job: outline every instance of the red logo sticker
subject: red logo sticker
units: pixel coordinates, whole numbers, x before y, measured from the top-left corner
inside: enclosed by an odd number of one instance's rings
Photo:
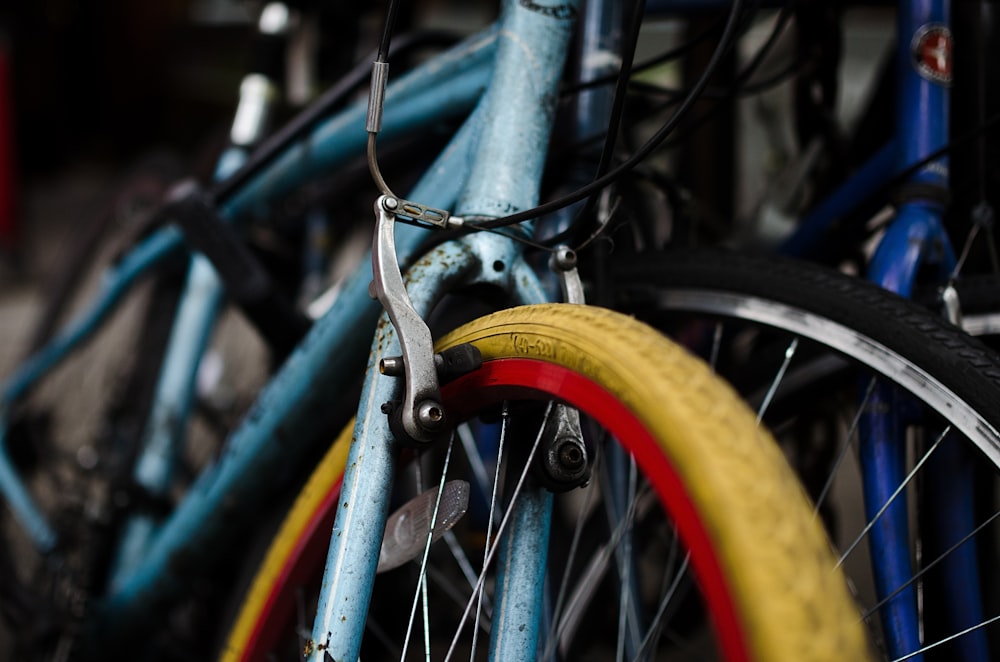
[[[912,44],[912,52],[914,65],[921,76],[931,81],[948,85],[952,80],[952,35],[948,27],[942,24],[928,24],[920,28],[915,35]]]

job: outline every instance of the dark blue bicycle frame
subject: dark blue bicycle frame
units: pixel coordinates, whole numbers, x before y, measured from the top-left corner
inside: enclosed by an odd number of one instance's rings
[[[795,256],[810,257],[836,222],[843,220],[902,173],[945,147],[949,142],[950,4],[947,0],[907,0],[898,4],[897,16],[895,137],[852,177],[807,215],[796,232],[784,242],[782,251]],[[900,197],[893,217],[869,264],[869,279],[903,296],[910,296],[918,282],[944,284],[955,267],[956,258],[942,221],[948,192],[948,160],[943,155],[924,164],[897,187]],[[906,498],[898,498],[887,508],[869,534],[877,597],[888,600],[880,611],[890,658],[895,659],[921,649],[917,588],[910,580],[915,574],[909,552],[911,536]],[[908,422],[903,415],[882,413],[906,411],[905,397],[888,385],[879,384],[867,403],[859,434],[866,516],[873,519],[906,479],[906,436]],[[973,483],[970,463],[961,445],[945,440],[929,463],[924,479],[935,484],[926,493],[948,495],[948,504],[922,504],[928,513],[924,520],[943,549],[964,538],[973,528]],[[984,622],[974,542],[967,542],[940,563],[949,584],[963,588],[946,592],[944,612],[954,633]],[[985,632],[978,630],[959,639],[963,659],[988,660]]]

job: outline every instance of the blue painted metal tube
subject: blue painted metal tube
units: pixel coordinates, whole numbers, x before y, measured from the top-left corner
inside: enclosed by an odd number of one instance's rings
[[[482,106],[485,126],[466,188],[457,205],[457,213],[501,216],[529,208],[537,204],[540,184],[558,96],[558,86],[577,12],[576,2],[559,4],[559,13],[547,15],[525,3],[507,0],[504,4],[496,64],[491,88],[484,96]],[[552,503],[549,495],[532,493],[522,497],[525,503],[516,507],[516,531],[506,532],[498,565],[501,575],[501,594],[495,601],[491,634],[491,660],[528,660],[538,658],[539,624],[542,620],[545,567]]]
[[[715,11],[727,8],[731,5],[731,0],[646,0],[646,14],[682,15],[706,11]],[[759,3],[761,7],[780,7],[785,5],[787,0],[763,0]]]
[[[549,16],[528,7],[541,7],[533,3],[518,4],[508,0],[504,5],[497,47],[497,56],[490,87],[483,98],[484,125],[477,149],[478,155],[468,176],[468,183],[456,207],[456,213],[463,215],[501,216],[524,210],[537,204],[543,167],[558,98],[558,86],[576,13],[576,2],[560,3],[557,14]]]
[[[501,539],[494,598],[494,608],[491,632],[490,660],[501,662],[509,660],[536,660],[540,658],[538,620],[543,611],[542,605],[547,567],[547,557],[553,499],[552,494],[543,488],[532,488],[521,494],[510,515],[511,521]]]
[[[46,554],[53,552],[59,542],[58,536],[30,494],[10,460],[6,446],[7,422],[5,414],[0,421],[0,491],[15,517],[27,534],[34,547],[39,553]]]
[[[489,80],[490,66],[496,43],[496,28],[490,28],[393,82],[388,86],[380,141],[390,141],[396,136],[425,129],[443,120],[460,118],[468,114],[478,101]],[[350,159],[364,154],[367,138],[365,129],[366,103],[357,103],[319,126],[306,138],[292,146],[263,172],[251,180],[223,209],[228,217],[237,218],[289,192],[315,176],[330,172]]]
[[[612,2],[589,2],[582,5],[575,51],[582,54],[576,58],[574,76],[576,80],[585,81],[618,74],[621,63],[621,49],[624,3]],[[583,142],[606,132],[609,124],[614,95],[614,86],[601,86],[580,91],[570,102],[573,106],[572,125],[567,133],[571,143]],[[595,178],[602,148],[600,144],[596,144],[572,162],[566,187],[583,187]],[[537,237],[546,239],[566,230],[587,202],[581,201],[556,212],[543,220],[537,227]]]
[[[796,257],[807,257],[815,253],[828,239],[836,222],[856,210],[858,203],[875,193],[896,174],[901,171],[897,164],[895,141],[884,146],[857,172],[853,175],[819,205],[804,217],[792,235],[784,241],[778,250],[779,253]]]
[[[595,80],[601,77],[617,74],[621,66],[622,30],[625,3],[613,2],[588,2],[582,6],[578,39],[580,43],[578,50],[583,56],[578,63],[577,78],[582,81]],[[578,94],[575,104],[573,135],[577,139],[587,139],[607,131],[613,103],[614,86],[602,86],[597,88],[584,90]]]
[[[324,575],[311,642],[306,648],[309,660],[354,660],[358,659],[394,480],[394,471],[398,447],[389,428],[388,418],[380,409],[383,403],[398,399],[401,385],[398,379],[381,375],[377,367],[383,358],[400,355],[401,351],[394,330],[383,313],[369,356],[368,370],[345,472]],[[436,249],[407,274],[408,290],[414,309],[422,315],[427,313],[441,294],[446,283],[466,280],[478,267],[474,258],[463,244],[446,244]]]
[[[973,531],[976,526],[976,500],[975,496],[977,453],[960,435],[952,434],[951,438],[946,439],[928,462],[923,479],[927,493],[934,496],[922,504],[925,510],[928,528],[934,535],[923,535],[924,545],[923,554],[925,559],[936,559]],[[970,539],[948,554],[939,564],[940,586],[944,587],[943,606],[934,611],[947,625],[940,630],[944,633],[963,632],[986,621],[982,590],[983,584],[979,570],[980,565],[976,539]],[[980,628],[961,637],[954,644],[954,658],[967,662],[976,661],[985,662],[991,659],[986,629]]]
[[[367,295],[372,271],[363,267],[351,278],[330,310],[313,325],[312,329],[266,387],[238,429],[229,438],[220,461],[201,475],[180,505],[161,528],[139,567],[100,604],[89,640],[100,646],[116,635],[127,635],[155,623],[160,607],[182,588],[187,563],[198,568],[218,554],[223,542],[245,534],[245,520],[266,498],[276,467],[294,466],[318,421],[323,419],[330,403],[348,389],[363,367],[369,342],[363,329],[374,329],[380,305]],[[473,115],[410,196],[443,209],[452,206],[463,180],[454,175],[465,171],[479,123]],[[426,236],[426,231],[403,225],[396,230],[397,252],[402,262],[409,259]]]
[[[859,435],[859,459],[865,470],[863,474],[863,489],[866,519],[870,521],[879,511],[902,482],[906,474],[905,423],[897,416],[899,401],[892,386],[881,384],[874,389],[868,410],[860,420]],[[877,595],[881,598],[889,595],[908,582],[913,573],[910,563],[909,532],[906,496],[901,494],[882,515],[869,534],[869,547]],[[912,583],[891,599],[880,611],[886,648],[890,659],[897,659],[921,648],[917,612],[916,587]]]
[[[137,486],[154,496],[165,497],[169,491],[184,443],[191,412],[196,396],[197,374],[221,308],[225,288],[209,260],[197,253],[188,267],[186,282],[178,304],[149,415],[139,443],[133,478]],[[159,518],[139,511],[125,522],[111,573],[110,586],[118,585],[142,561],[159,525]],[[246,159],[245,149],[232,146],[221,154],[215,179],[224,178],[237,169]]]
[[[955,258],[941,222],[941,207],[933,203],[910,202],[901,206],[878,247],[869,266],[869,279],[887,289],[906,297],[910,296],[918,270],[929,265],[937,267],[939,280],[945,280],[955,264]]]
[[[908,0],[900,3],[897,13],[897,33],[902,42],[897,49],[897,74],[898,78],[896,120],[898,141],[897,166],[902,167],[918,161],[946,144],[948,139],[949,95],[947,86],[950,81],[951,60],[949,22],[950,18],[949,3],[944,0]],[[947,159],[943,157],[928,164],[912,177],[911,181],[943,187],[947,187]]]
[[[896,117],[896,168],[903,168],[945,145],[948,139],[948,94],[944,75],[950,76],[950,33],[947,28],[949,13],[946,0],[910,0],[901,3],[897,12],[897,29],[900,41],[896,62],[898,82]],[[869,276],[876,283],[903,296],[910,296],[919,271],[928,266],[937,267],[939,280],[944,282],[956,261],[941,221],[943,208],[935,192],[948,190],[947,160],[942,157],[926,165],[910,177],[906,190],[909,198],[900,205],[869,266]],[[906,442],[899,411],[901,404],[890,386],[878,386],[878,398],[890,407],[872,407],[863,420],[865,430],[860,444],[866,510],[870,517],[899,484],[906,473]],[[871,533],[870,544],[877,597],[884,598],[913,577],[905,498],[887,510]],[[920,619],[912,586],[894,597],[883,609],[881,614],[889,655],[895,659],[920,648]],[[960,486],[955,477],[939,482],[939,489],[957,493],[957,501],[971,501],[971,482]],[[937,55],[927,45],[929,35],[938,46]],[[959,602],[965,599],[964,588],[945,593],[962,593]]]
[[[168,487],[192,403],[197,369],[216,318],[223,291],[222,285],[208,262],[202,259],[192,265],[162,376],[142,444],[143,452],[136,466],[136,482],[155,495],[163,493]],[[390,89],[390,97],[403,112],[387,115],[385,137],[390,137],[419,118],[426,122],[437,114],[441,103],[450,115],[463,112],[480,93],[483,85],[482,57],[476,58],[472,54],[490,52],[490,31],[452,53],[428,75],[418,70]],[[244,198],[239,196],[223,210],[225,215],[235,218],[241,211],[241,200],[255,200],[280,194],[292,183],[302,184],[301,178],[330,168],[362,151],[366,137],[363,121],[364,106],[359,105],[319,127],[310,140],[316,144],[294,147],[277,163],[248,185]],[[143,557],[157,526],[151,518],[138,516],[126,529],[113,584],[120,584]],[[229,149],[220,162],[219,177],[224,177],[242,164],[243,156]],[[450,72],[457,77],[438,88],[429,87],[440,82],[438,77]]]
[[[180,233],[176,228],[168,227],[157,231],[106,272],[103,277],[102,287],[93,305],[39,352],[27,361],[3,386],[3,401],[0,405],[0,410],[5,410],[9,404],[23,396],[45,375],[84,343],[116,308],[135,281],[162,261],[182,249],[183,241]],[[12,463],[6,448],[7,418],[5,414],[0,419],[0,491],[39,552],[50,553],[57,544],[57,536],[30,494]]]
[[[401,351],[392,326],[383,314],[369,358],[368,371],[341,491],[340,502],[335,522],[313,630],[310,660],[341,659],[358,659],[393,482],[397,447],[388,426],[387,417],[380,410],[381,404],[399,397],[400,380],[379,374],[378,365],[382,358],[399,355]],[[544,295],[538,279],[522,260],[518,249],[510,240],[490,234],[475,234],[436,248],[407,273],[408,292],[415,309],[424,316],[431,310],[442,294],[460,285],[491,284],[510,292],[518,303],[538,303]],[[515,267],[498,271],[492,267],[498,261]]]
[[[173,227],[165,227],[154,233],[107,270],[102,277],[101,287],[92,304],[81,316],[73,321],[52,341],[27,361],[3,385],[1,405],[5,406],[26,394],[35,383],[86,341],[117,306],[136,280],[165,259],[175,254],[183,248],[183,238],[179,230]]]
[[[179,456],[186,437],[187,428],[196,394],[197,373],[220,310],[224,289],[210,262],[204,256],[195,255],[189,268],[187,281],[176,316],[151,410],[140,443],[140,453],[133,471],[133,480],[151,495],[165,497],[171,486]],[[156,532],[160,518],[139,511],[125,524],[111,579],[112,590],[141,562]]]
[[[393,445],[384,414],[377,410],[383,402],[393,399],[399,388],[398,380],[384,377],[376,369],[380,358],[400,353],[390,326],[384,316],[373,348],[366,383],[342,489],[343,497],[334,528],[317,616],[313,629],[313,659],[358,659],[364,627],[392,483]],[[515,138],[504,132],[497,136],[496,123],[510,108],[536,107],[517,95],[525,92],[523,84],[501,100],[487,92],[477,110],[474,146],[475,160],[455,211],[459,214],[504,208],[503,196],[508,196],[514,206],[530,206],[538,196],[539,159],[543,159],[545,142],[539,143],[538,130],[513,123],[504,124],[507,131],[522,129],[525,133]],[[478,272],[478,279],[505,280],[516,273],[515,287],[520,280],[531,281],[525,271],[482,269],[482,264],[520,264],[510,242],[491,235],[475,234],[451,246],[441,246],[408,275],[408,288],[415,310],[425,315],[450,281],[463,280]],[[520,43],[511,48],[510,39],[501,39],[492,81],[496,84],[509,84],[512,73],[507,59],[525,45]],[[518,160],[509,161],[535,174],[535,180],[513,182],[505,167],[498,173],[495,158],[512,157],[511,144],[519,146],[527,153],[517,153]],[[490,141],[510,142],[500,155],[491,150]],[[515,79],[534,81],[531,70],[526,76],[523,61]],[[510,20],[512,2],[504,7],[504,20]]]
[[[627,590],[621,591],[620,596],[625,602],[619,606],[626,613],[625,650],[628,658],[636,659],[646,627],[646,615],[636,596],[642,595],[639,579],[638,560],[634,552],[633,527],[628,527],[622,533],[615,550],[615,555],[618,587],[626,586]],[[601,488],[606,494],[605,510],[611,527],[624,520],[636,497],[634,479],[635,466],[631,456],[621,445],[611,444],[606,448]]]

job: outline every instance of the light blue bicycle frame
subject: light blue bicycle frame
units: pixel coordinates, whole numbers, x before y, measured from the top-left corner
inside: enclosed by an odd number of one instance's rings
[[[329,402],[348,389],[367,344],[359,329],[374,329],[379,305],[368,297],[369,269],[355,273],[332,308],[322,317],[266,387],[240,427],[228,439],[221,459],[199,477],[177,509],[163,523],[135,519],[112,584],[95,610],[89,633],[92,645],[105,646],[156,625],[160,608],[181,592],[188,569],[202,566],[226,540],[247,537],[237,515],[254,510],[266,496],[270,469],[278,463],[295,463],[305,450],[302,443]],[[381,140],[387,141],[448,117],[472,114],[408,198],[460,214],[499,215],[535,206],[567,43],[576,13],[575,3],[552,4],[505,0],[501,23],[389,85]],[[352,507],[339,512],[334,540],[347,541],[331,549],[329,592],[323,595],[314,638],[338,651],[334,659],[356,659],[391,488],[396,448],[380,405],[393,397],[399,384],[369,369],[358,419],[358,435],[342,491]],[[506,238],[482,232],[440,247],[410,275],[410,297],[423,314],[451,287],[484,281],[507,289],[514,304],[547,299],[534,271],[524,262],[518,245]],[[311,177],[334,169],[364,149],[364,106],[357,105],[319,126],[307,138],[288,149],[222,208],[223,217],[236,220],[280,197]],[[4,384],[3,407],[26,394],[39,378],[92,335],[134,281],[166,257],[183,248],[183,238],[174,227],[157,231],[111,271],[95,306]],[[546,492],[522,496],[505,545],[500,592],[531,590],[538,608],[550,501]],[[188,289],[207,282],[207,296],[179,319],[168,355],[185,356],[181,373],[162,377],[178,385],[162,391],[179,403],[190,403],[193,375],[219,302],[213,279],[200,260]],[[40,551],[56,550],[57,536],[23,487],[6,454],[0,451],[0,489]],[[156,431],[139,462],[139,476],[149,476],[148,489],[168,483],[181,431],[174,425]],[[496,627],[494,647],[500,659],[533,659],[538,632],[533,628],[508,632]],[[399,262],[410,260],[426,233],[400,225],[395,236]],[[382,322],[369,367],[395,343],[391,326]],[[352,607],[345,614],[328,606],[342,602]],[[531,547],[529,554],[514,548],[521,543]]]
[[[506,0],[502,22],[392,84],[387,95],[382,142],[422,129],[442,119],[472,115],[408,198],[461,214],[501,215],[534,205],[555,99],[573,4]],[[357,330],[375,328],[379,305],[368,298],[369,271],[356,273],[330,311],[320,320],[263,391],[243,425],[233,433],[219,462],[200,477],[179,507],[165,522],[139,521],[141,533],[129,537],[94,627],[95,642],[156,623],[158,608],[181,590],[187,567],[200,567],[227,539],[245,537],[245,530],[231,523],[240,508],[252,510],[265,499],[271,466],[297,462],[304,452],[303,441],[330,399],[339,397],[361,369],[367,338]],[[396,382],[371,370],[380,356],[398,353],[390,326],[382,322],[372,353],[355,442],[343,490],[350,508],[339,511],[328,569],[329,593],[324,595],[312,639],[335,650],[335,659],[356,659],[391,485],[395,451],[380,404],[395,397]],[[58,536],[27,493],[4,451],[7,408],[99,327],[134,281],[166,257],[184,248],[179,230],[169,226],[152,235],[114,267],[95,306],[3,385],[0,413],[0,490],[40,552],[56,550]],[[785,247],[791,252],[804,252],[854,201],[870,193],[873,185],[944,143],[947,92],[906,72],[908,91],[902,96],[898,135],[919,137],[914,144],[898,139],[811,216]],[[418,310],[425,313],[448,288],[472,282],[488,282],[508,289],[515,303],[543,300],[543,290],[513,244],[494,235],[478,234],[434,250],[435,259],[411,274],[411,297]],[[233,222],[281,197],[306,180],[339,167],[364,150],[364,106],[359,104],[327,121],[280,156],[220,210]],[[930,260],[946,271],[955,261],[945,244],[935,204],[916,201],[906,206],[876,258],[872,278],[905,294],[918,266]],[[186,373],[162,377],[175,383],[154,407],[173,413],[168,403],[190,403],[193,375],[218,304],[213,294],[190,315],[181,315],[169,354],[187,357],[176,362]],[[144,486],[154,491],[168,479],[184,426],[164,427],[139,463],[141,475],[154,477]],[[546,495],[539,494],[526,501],[517,526],[532,533],[510,539],[531,543],[544,539]],[[937,0],[914,0],[907,15],[915,24],[900,26],[900,34],[912,34],[925,23],[947,22],[947,5]],[[504,591],[538,586],[538,549],[528,554],[512,554],[507,560],[533,559],[534,568],[513,569],[501,582]],[[535,631],[500,634],[501,659],[533,658]],[[402,225],[395,235],[400,262],[410,260],[426,233]],[[896,487],[896,474],[873,461],[866,473],[878,478],[882,489]],[[911,650],[912,633],[900,636],[899,652]],[[723,0],[690,3],[699,6],[719,6]],[[672,9],[683,3],[672,0],[662,3]]]
[[[566,47],[576,7],[563,3],[560,16],[547,16],[537,7],[511,0],[505,3],[491,86],[464,129],[478,136],[474,157],[470,162],[468,180],[455,206],[457,215],[501,216],[536,205]],[[379,411],[380,404],[398,398],[398,379],[378,374],[379,360],[401,353],[390,325],[383,323],[372,347],[365,386],[343,484],[312,640],[313,659],[358,659],[393,480],[396,451],[386,416]],[[539,489],[518,499],[510,530],[505,533],[498,569],[495,622],[528,624],[525,628],[493,628],[491,653],[497,660],[536,659],[551,498],[547,491]],[[524,263],[516,243],[481,232],[439,249],[417,269],[411,270],[409,292],[417,311],[425,315],[452,284],[489,283],[513,293],[516,304],[542,301],[545,295],[532,270]],[[517,608],[518,616],[505,619],[501,610]],[[517,600],[505,600],[505,592],[519,596]]]

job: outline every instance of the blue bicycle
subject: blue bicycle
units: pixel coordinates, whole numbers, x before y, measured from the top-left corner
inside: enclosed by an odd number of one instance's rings
[[[243,659],[302,655],[335,659],[488,654],[498,659],[646,659],[680,651],[759,659],[865,656],[865,636],[821,531],[779,453],[730,391],[674,344],[620,315],[579,305],[607,275],[597,235],[614,227],[637,197],[624,194],[644,161],[670,133],[674,120],[625,162],[616,163],[613,139],[602,149],[595,181],[539,206],[546,161],[570,36],[581,22],[580,81],[594,85],[612,70],[615,94],[586,85],[576,99],[573,143],[589,144],[597,127],[618,127],[631,69],[591,56],[612,47],[629,60],[644,6],[636,2],[627,21],[615,3],[554,4],[506,1],[499,23],[392,82],[383,93],[391,44],[386,36],[376,60],[371,103],[326,117],[326,107],[356,86],[349,76],[319,104],[254,150],[235,143],[221,160],[216,186],[177,188],[161,215],[175,224],[156,229],[118,263],[106,294],[82,321],[55,339],[6,383],[5,402],[15,402],[91,333],[135,279],[188,244],[196,250],[132,476],[133,485],[105,582],[96,587],[67,581],[71,605],[42,640],[26,637],[27,648],[107,658],[156,634],[143,657],[202,657],[216,651]],[[371,268],[357,270],[311,329],[242,244],[240,226],[311,179],[364,154],[377,186]],[[285,359],[220,453],[175,501],[183,423],[194,404],[193,386],[225,290]],[[923,397],[924,374],[940,377],[938,365],[888,351],[860,321],[846,325],[848,341],[834,344],[828,314],[811,337],[824,360],[835,350],[834,375],[843,384],[843,355],[909,388],[983,449],[995,443],[997,426],[986,404],[997,393],[996,358],[928,313],[861,286],[873,309],[890,311],[889,337],[910,318],[956,349],[941,358],[963,367],[976,352],[968,384],[935,400]],[[0,486],[48,570],[71,568],[69,549],[8,462],[0,466]],[[397,140],[458,125],[451,140],[404,198],[391,190],[382,158]],[[210,586],[256,558],[251,532],[267,537],[273,529],[260,514],[270,507],[284,517],[222,644],[215,636],[227,619]],[[706,73],[678,102],[681,117],[697,99],[750,16],[739,1],[700,40],[719,39]],[[735,347],[714,323],[672,327],[691,346],[712,337],[710,357]],[[354,399],[363,372],[358,417],[320,461],[324,435],[342,422],[342,402]],[[802,403],[788,396],[787,382],[775,381],[761,416]],[[840,292],[850,280],[803,267],[819,291]],[[615,280],[617,306],[633,306],[637,281]],[[267,86],[246,85],[243,104],[263,104]],[[760,387],[762,371],[731,360],[736,372]],[[316,467],[292,506],[285,487]],[[787,370],[811,386],[824,386],[823,372]],[[755,320],[743,299],[733,309],[740,322]],[[622,20],[630,27],[623,44],[611,42]],[[403,152],[403,164],[427,161],[423,153]],[[600,192],[616,181],[623,202]],[[659,308],[661,284],[649,280]],[[781,318],[816,320],[793,312]],[[874,349],[852,355],[854,344]]]

